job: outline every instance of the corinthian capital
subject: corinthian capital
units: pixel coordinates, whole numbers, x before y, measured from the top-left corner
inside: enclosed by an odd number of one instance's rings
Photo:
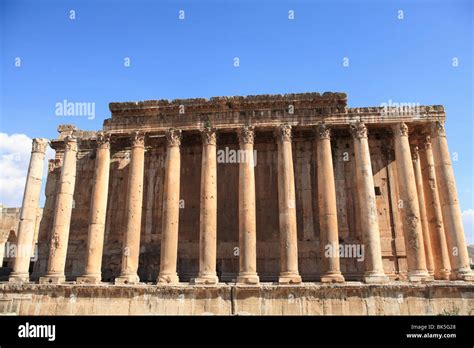
[[[362,122],[358,122],[350,125],[350,128],[352,135],[355,139],[366,138],[367,138],[367,129],[364,123]]]
[[[66,151],[72,151],[77,152],[78,150],[77,143],[77,139],[73,136],[66,136],[64,140],[65,146]]]
[[[411,147],[412,156],[412,160],[414,161],[418,161],[419,159],[419,150],[418,146],[415,145]]]
[[[322,123],[321,124],[317,126],[317,132],[316,132],[318,139],[330,139],[331,134],[331,130],[326,124]]]
[[[178,129],[170,128],[166,133],[166,135],[167,145],[171,147],[172,146],[178,146],[178,148],[181,144],[182,135],[182,131]]]
[[[408,136],[408,127],[404,122],[400,122],[393,127],[394,133],[397,136]]]
[[[131,137],[132,147],[144,147],[145,143],[145,136],[144,132],[140,131],[135,131],[132,135]]]
[[[97,132],[96,137],[97,146],[100,148],[108,149],[110,146],[110,134],[111,133],[99,131],[101,132]]]
[[[201,132],[202,140],[204,145],[216,145],[217,141],[217,136],[216,129],[208,126],[206,128],[205,126]]]
[[[45,153],[47,148],[48,142],[48,140],[43,138],[34,138],[32,142],[32,152]]]
[[[439,121],[435,121],[437,122],[433,122],[431,126],[431,135],[434,137],[438,136],[439,137],[445,137],[446,135],[444,123]]]
[[[275,136],[276,136],[278,141],[285,142],[291,142],[292,136],[292,126],[288,124],[282,124],[276,129]]]
[[[430,136],[426,136],[424,140],[424,145],[425,149],[429,150],[432,149],[431,137]]]
[[[240,129],[239,136],[239,142],[242,144],[254,144],[254,135],[255,137],[254,127],[252,126],[244,126]]]

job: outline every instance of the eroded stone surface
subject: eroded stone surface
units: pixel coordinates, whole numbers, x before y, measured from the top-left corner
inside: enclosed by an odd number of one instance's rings
[[[193,280],[196,285],[238,280],[242,283],[255,284],[260,280],[294,285],[302,281],[323,281],[364,280],[371,283],[382,283],[392,279],[428,280],[423,237],[417,189],[430,190],[434,202],[428,202],[428,215],[436,215],[435,225],[443,224],[444,231],[436,226],[434,250],[466,249],[452,171],[442,123],[446,117],[442,106],[420,106],[413,115],[377,107],[347,108],[347,95],[341,93],[306,93],[268,96],[231,97],[110,104],[112,117],[104,122],[103,132],[110,136],[110,168],[105,211],[102,204],[91,204],[96,179],[99,133],[82,131],[70,125],[59,126],[59,138],[51,141],[57,157],[50,164],[47,184],[45,210],[39,235],[40,256],[32,277],[44,276],[58,246],[61,251],[60,269],[70,281],[86,273],[88,256],[96,250],[91,245],[91,234],[103,240],[104,245],[101,266],[102,280],[120,283],[154,282],[158,279],[167,284]],[[421,172],[423,185],[416,185],[409,145],[423,145],[420,140],[430,133],[434,139],[432,170]],[[242,129],[250,126],[254,129],[252,149],[256,152],[253,183],[248,168],[219,154],[240,150],[239,135]],[[465,252],[457,256],[442,254],[442,262],[435,262],[433,272],[436,278],[444,279],[452,267],[454,277],[470,281],[471,275],[465,266]],[[78,138],[74,193],[70,192],[72,182],[65,182],[60,174],[66,172],[69,137]],[[95,206],[101,206],[100,217],[105,219],[104,238],[92,228]],[[329,242],[339,245],[344,254],[329,259],[324,253]],[[170,129],[181,134],[179,150],[169,151]],[[63,237],[66,233],[56,233],[58,220],[65,226],[70,219],[69,239]],[[62,203],[63,187],[73,196],[73,206]],[[255,202],[241,190],[255,190]],[[314,141],[315,126],[321,127],[318,141]],[[348,254],[363,246],[362,255]],[[449,247],[442,246],[441,232],[445,233],[445,242]],[[240,200],[251,209],[239,209]],[[438,177],[434,188],[429,189],[433,183],[432,175]]]
[[[220,284],[212,287],[186,284],[159,286],[154,285],[126,286],[112,284],[94,285],[76,285],[70,284],[54,285],[32,284],[0,284],[0,314],[37,315],[440,315],[474,315],[474,285],[464,282],[451,282],[437,281],[429,284],[417,284],[402,282],[372,285],[356,282],[328,285],[315,284],[285,285],[262,284],[258,286]]]

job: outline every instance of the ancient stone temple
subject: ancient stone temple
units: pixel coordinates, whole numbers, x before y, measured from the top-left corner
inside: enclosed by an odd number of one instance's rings
[[[10,284],[38,281],[30,290],[45,284],[67,284],[79,288],[107,283],[107,289],[126,286],[163,288],[175,286],[185,292],[200,286],[222,289],[237,286],[261,298],[266,286],[278,291],[289,287],[298,297],[306,283],[329,283],[339,289],[364,288],[366,283],[389,287],[394,282],[424,289],[440,281],[446,286],[453,280],[473,281],[444,125],[446,115],[442,106],[348,108],[345,93],[297,94],[113,103],[109,105],[111,115],[99,132],[83,131],[71,125],[58,126],[59,137],[48,142],[57,154],[49,163],[45,194],[46,199],[38,237],[39,256],[32,273],[28,272],[28,252],[17,258],[10,279]],[[18,243],[31,246],[34,234],[33,223],[40,196],[42,168],[47,139],[34,139],[19,229]],[[457,282],[456,290],[461,301],[463,291],[473,291],[472,283]],[[252,313],[252,303],[241,307]]]

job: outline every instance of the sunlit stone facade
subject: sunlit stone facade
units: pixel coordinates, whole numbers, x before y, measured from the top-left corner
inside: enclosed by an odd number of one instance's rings
[[[49,141],[57,156],[50,160],[45,192],[46,198],[38,239],[39,257],[32,274],[28,274],[28,254],[16,260],[10,282],[37,280],[41,283],[59,284],[68,281],[87,283],[111,282],[119,285],[144,283],[173,284],[187,282],[212,286],[224,282],[251,285],[267,282],[286,284],[359,281],[383,284],[391,280],[430,281],[437,279],[472,280],[453,171],[444,127],[445,115],[443,106],[420,106],[413,110],[378,107],[349,108],[344,93],[298,94],[134,102],[110,104],[111,116],[98,132],[82,131],[71,125],[59,126],[59,138]],[[32,222],[38,207],[42,169],[46,140],[35,138],[23,205],[18,240],[31,245],[34,233]]]

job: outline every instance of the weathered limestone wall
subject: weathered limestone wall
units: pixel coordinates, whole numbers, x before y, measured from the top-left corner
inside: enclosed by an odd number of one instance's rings
[[[18,229],[18,225],[20,218],[20,208],[8,208],[1,206],[0,233],[0,263],[5,263],[7,267],[11,267],[12,265],[11,259],[7,258],[7,253],[5,249],[8,243],[16,244]]]
[[[146,285],[142,286],[96,285],[78,285],[0,284],[0,314],[35,315],[231,315],[440,315],[474,315],[474,285],[469,283],[437,281],[429,284],[411,284],[400,282],[381,285],[369,285],[356,282],[335,285],[307,284],[286,286],[282,285],[239,286],[222,284],[212,287],[183,285],[169,286]]]
[[[304,281],[319,281],[322,272],[318,207],[316,145],[311,131],[297,131],[293,137],[293,154],[295,178],[299,265],[299,270]],[[255,169],[257,244],[257,270],[262,281],[274,281],[278,279],[280,254],[279,247],[277,160],[277,143],[271,131],[257,132],[254,146],[257,156],[257,165]],[[369,138],[369,142],[375,185],[383,261],[386,274],[393,277],[404,277],[406,270],[404,241],[397,204],[399,197],[396,181],[397,171],[391,142],[374,131]],[[182,139],[181,152],[181,182],[180,197],[182,201],[179,217],[179,243],[177,271],[182,282],[197,276],[199,269],[199,217],[202,143],[198,135],[188,134]],[[155,138],[147,143],[143,195],[139,276],[144,281],[156,281],[159,271],[166,144],[163,138]],[[238,214],[238,189],[239,163],[218,163],[217,184],[218,209],[217,214],[217,271],[221,281],[231,281],[237,277],[239,269],[239,259],[236,249],[239,245]],[[103,263],[103,280],[110,280],[120,275],[122,241],[125,227],[125,216],[130,147],[112,144],[111,153],[109,192],[106,221]],[[353,142],[349,134],[342,133],[332,136],[333,157],[335,176],[339,237],[341,245],[350,244],[362,245],[356,190]],[[84,140],[79,146],[76,181],[66,268],[66,278],[73,279],[82,274],[85,266],[90,201],[95,165],[95,152]],[[51,229],[55,196],[54,192],[58,182],[63,153],[62,148],[57,148],[56,159],[50,162],[46,193],[45,211],[40,230],[40,258],[35,266],[34,279],[45,273],[48,254],[49,233]],[[352,258],[340,258],[341,270],[346,280],[359,280],[364,270],[364,263]],[[237,133],[223,133],[218,135],[218,150],[239,150]]]
[[[12,245],[16,245],[17,240],[18,226],[20,219],[21,208],[8,208],[0,205],[0,265],[2,262],[8,267],[12,267],[13,260],[7,257],[8,255],[7,251],[3,248],[7,247],[8,242],[10,246]],[[42,219],[43,209],[39,208],[37,212],[36,220],[35,225],[34,242],[32,243],[36,244],[38,239],[40,223]]]

